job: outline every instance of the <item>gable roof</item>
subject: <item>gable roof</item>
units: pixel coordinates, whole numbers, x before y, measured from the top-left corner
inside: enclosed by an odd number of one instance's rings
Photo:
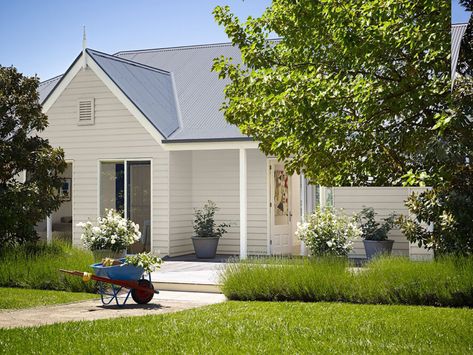
[[[455,77],[456,69],[458,62],[459,55],[462,39],[467,28],[468,24],[464,23],[465,24],[453,24],[451,27],[451,76],[452,84],[453,86],[453,81]]]
[[[154,49],[117,52],[115,56],[173,72],[174,76],[182,121],[182,126],[165,141],[168,142],[228,140],[250,140],[252,139],[242,134],[238,128],[225,121],[223,113],[220,108],[225,99],[224,94],[224,88],[229,81],[219,79],[217,73],[211,71],[213,59],[221,56],[230,57],[237,63],[241,62],[241,54],[239,49],[230,43],[213,44]]]
[[[166,138],[179,128],[178,106],[173,81],[172,74],[167,71],[147,66],[93,50],[87,49],[89,55],[117,86],[161,134],[162,136]]]

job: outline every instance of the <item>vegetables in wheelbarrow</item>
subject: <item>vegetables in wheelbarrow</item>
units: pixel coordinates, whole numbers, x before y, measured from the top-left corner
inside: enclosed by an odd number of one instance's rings
[[[159,268],[162,261],[159,257],[155,256],[150,253],[141,253],[133,255],[129,255],[125,257],[125,264],[128,264],[143,268],[145,272],[150,273],[154,271]]]

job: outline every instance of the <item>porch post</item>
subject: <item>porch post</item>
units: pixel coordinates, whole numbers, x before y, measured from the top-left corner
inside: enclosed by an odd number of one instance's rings
[[[305,222],[307,211],[307,181],[304,175],[305,174],[301,174],[301,214],[302,214],[301,218],[301,222]],[[306,250],[305,245],[303,241],[301,241],[300,248],[300,255],[304,256]]]
[[[46,223],[46,234],[47,244],[51,244],[52,242],[52,221],[51,216],[47,216]]]
[[[240,178],[239,182],[240,190],[240,259],[247,259],[247,152],[245,148],[240,148],[239,153],[239,166]]]

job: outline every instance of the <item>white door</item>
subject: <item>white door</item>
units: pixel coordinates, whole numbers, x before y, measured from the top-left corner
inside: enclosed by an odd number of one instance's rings
[[[270,243],[271,255],[286,255],[291,254],[292,247],[291,228],[291,221],[292,217],[291,208],[291,184],[290,177],[286,172],[282,163],[271,162],[269,171],[270,175],[270,210],[271,220]]]

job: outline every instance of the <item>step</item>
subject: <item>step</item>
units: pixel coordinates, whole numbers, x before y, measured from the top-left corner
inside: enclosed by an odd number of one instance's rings
[[[158,290],[169,291],[192,292],[217,293],[222,293],[220,289],[220,285],[216,284],[193,283],[191,282],[171,282],[153,281],[153,286]]]

